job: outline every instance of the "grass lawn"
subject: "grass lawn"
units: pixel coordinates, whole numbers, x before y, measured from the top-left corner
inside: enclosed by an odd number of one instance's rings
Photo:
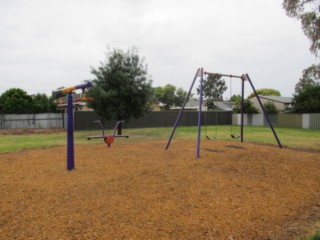
[[[313,235],[307,238],[306,240],[320,240],[320,230],[316,230],[318,231]]]
[[[61,132],[57,133],[22,135],[0,135],[0,152],[10,152],[33,148],[37,148],[57,146],[66,144],[66,132]],[[285,128],[277,128],[276,131],[281,142],[284,147],[300,148],[316,150],[320,151],[320,130]],[[160,128],[126,129],[122,130],[124,135],[129,135],[130,139],[124,139],[120,138],[116,139],[117,142],[128,141],[144,141],[167,140],[172,130],[171,126],[170,128]],[[231,138],[230,134],[237,135],[240,133],[240,126],[202,126],[201,139],[207,140],[206,136],[211,139],[237,141],[241,140]],[[253,142],[278,145],[270,128],[266,127],[262,127],[244,126],[244,142]],[[101,143],[103,139],[97,139],[88,141],[86,137],[94,135],[101,135],[101,130],[96,130],[94,131],[76,131],[74,134],[75,144],[90,144]],[[196,139],[197,135],[197,127],[178,127],[174,135],[174,139]],[[111,134],[113,130],[106,130],[106,134]]]

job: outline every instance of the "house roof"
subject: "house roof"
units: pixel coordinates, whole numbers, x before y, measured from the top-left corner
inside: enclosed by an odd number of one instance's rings
[[[225,111],[230,111],[234,110],[232,108],[233,103],[231,102],[220,102],[216,101],[218,102],[214,102],[214,105],[218,108]]]
[[[197,110],[199,106],[199,100],[197,99],[191,98],[193,99],[188,99],[190,100],[186,103],[185,108],[185,109],[192,110]],[[175,106],[173,107],[169,108],[172,110],[177,110],[181,109],[181,106]]]
[[[261,98],[273,101],[284,103],[291,103],[293,99],[293,97],[289,97],[275,96],[265,96],[259,95],[259,98]]]
[[[225,111],[232,111],[233,102],[221,102],[217,101],[213,104],[219,109]],[[193,109],[197,110],[199,106],[199,99],[191,99],[186,103],[185,108],[186,109]],[[174,110],[181,109],[180,105],[179,107],[175,107],[169,108],[172,110]],[[205,101],[202,103],[205,104]]]
[[[199,100],[197,99],[192,99],[194,98],[188,100],[190,101],[187,102],[185,107],[188,108],[197,108],[199,105]]]

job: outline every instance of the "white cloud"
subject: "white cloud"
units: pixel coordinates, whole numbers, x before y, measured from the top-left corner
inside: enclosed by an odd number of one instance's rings
[[[123,0],[70,0],[66,1],[58,0],[2,0],[0,4],[0,52],[0,93],[12,87],[19,87],[31,93],[42,92],[49,93],[57,87],[73,85],[91,77],[90,66],[96,67],[104,58],[107,47],[127,49],[135,45],[149,67],[149,73],[153,76],[154,86],[164,85],[170,83],[188,90],[197,68],[202,66],[208,71],[239,75],[243,73],[249,74],[257,88],[268,87],[278,89],[285,96],[290,96],[301,75],[303,69],[311,65],[316,59],[308,52],[309,42],[303,34],[299,23],[295,20],[287,17],[281,5],[282,0],[268,1],[246,0],[186,0],[164,1],[146,0],[135,1]],[[240,93],[240,84],[235,83],[234,94]],[[247,95],[252,90],[246,88]]]

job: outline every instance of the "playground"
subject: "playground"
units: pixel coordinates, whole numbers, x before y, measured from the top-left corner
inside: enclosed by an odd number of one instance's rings
[[[320,173],[320,156],[318,151],[304,151],[267,145],[218,140],[201,142],[201,158],[195,156],[196,140],[179,140],[173,139],[170,149],[164,151],[165,141],[132,142],[120,141],[109,148],[101,141],[94,144],[75,144],[75,171],[66,171],[66,146],[61,146],[0,154],[1,169],[0,184],[1,196],[0,239],[229,239],[273,239],[302,239],[313,234],[320,226]]]
[[[80,89],[84,93],[86,88],[93,86],[90,82],[57,90],[55,94],[68,93],[68,103],[67,146],[46,145],[47,147],[4,153],[0,153],[0,189],[2,197],[0,220],[0,239],[181,239],[259,239],[263,240],[284,239],[306,239],[320,229],[320,176],[317,172],[320,167],[320,156],[316,146],[311,150],[283,147],[261,102],[248,74],[239,76],[229,75],[220,75],[242,80],[242,104],[240,134],[236,135],[231,134],[232,140],[205,137],[210,140],[203,141],[201,134],[202,82],[205,74],[211,74],[198,69],[167,141],[161,138],[148,141],[145,134],[142,141],[131,140],[132,135],[116,135],[116,129],[125,121],[118,121],[111,134],[105,134],[102,121],[94,121],[100,125],[102,134],[87,136],[87,140],[100,139],[100,143],[74,143],[73,108],[72,91]],[[273,136],[276,145],[269,145],[265,143],[244,142],[244,127],[243,118],[245,81],[249,82],[260,104]],[[198,115],[197,138],[177,139],[174,135],[188,98],[198,77],[200,77],[200,99]]]

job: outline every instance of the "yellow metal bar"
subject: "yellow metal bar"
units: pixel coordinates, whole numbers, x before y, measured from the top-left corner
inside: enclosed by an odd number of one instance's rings
[[[62,89],[59,91],[66,93],[71,92],[77,89],[76,88],[75,86],[71,87],[70,87]]]

